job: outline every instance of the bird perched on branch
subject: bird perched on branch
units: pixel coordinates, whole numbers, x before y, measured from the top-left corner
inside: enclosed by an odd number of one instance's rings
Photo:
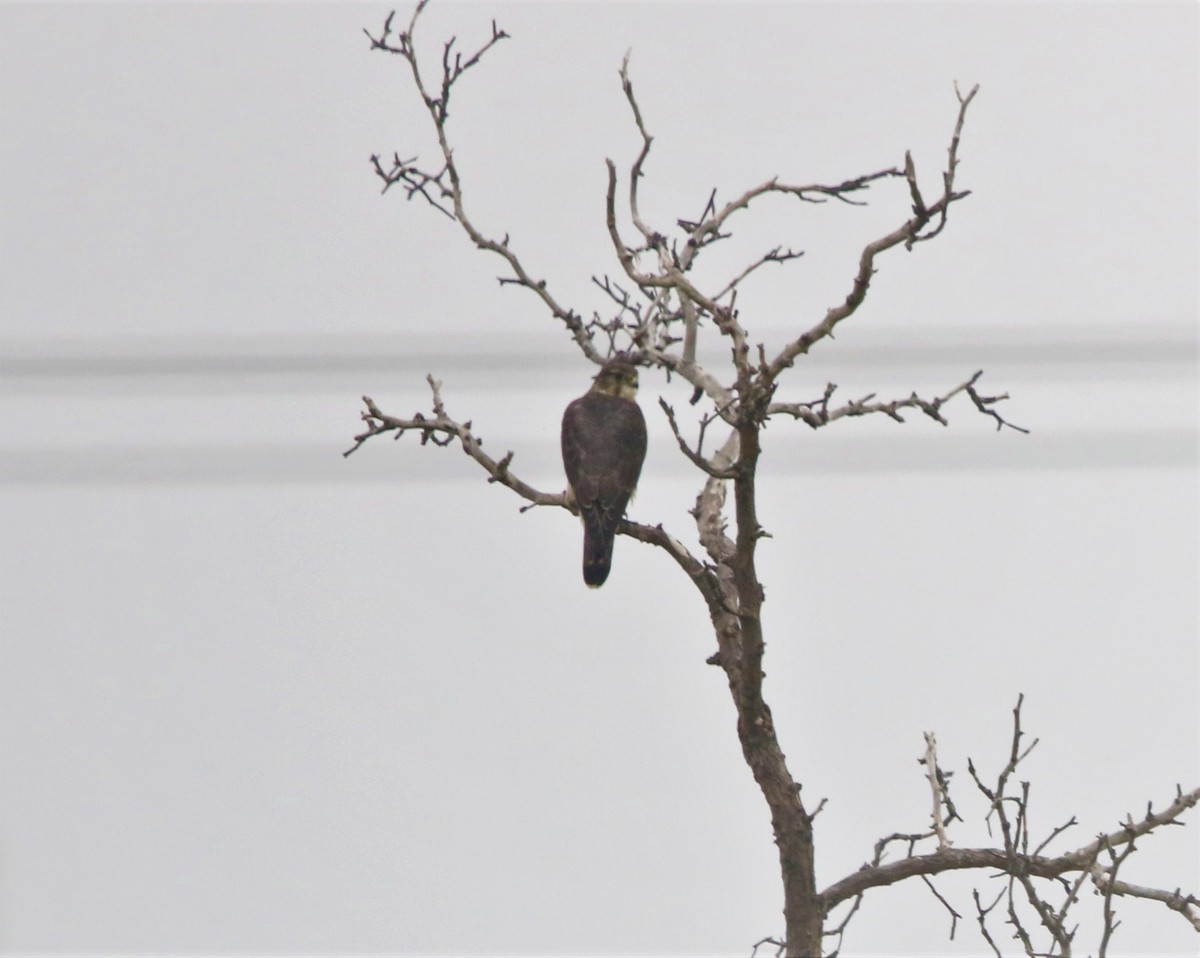
[[[644,417],[635,399],[638,382],[636,367],[626,359],[619,357],[604,364],[588,392],[568,405],[563,416],[561,435],[562,456],[568,483],[568,492],[577,504],[584,527],[583,578],[588,587],[596,588],[604,583],[610,571],[615,534],[635,490],[647,447],[647,435]]]

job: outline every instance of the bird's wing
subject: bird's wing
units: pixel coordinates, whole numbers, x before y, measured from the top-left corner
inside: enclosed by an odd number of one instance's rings
[[[571,403],[564,414],[561,439],[564,467],[577,502],[586,519],[593,519],[606,529],[616,529],[636,487],[646,450],[647,440],[644,416],[635,401],[590,392]]]

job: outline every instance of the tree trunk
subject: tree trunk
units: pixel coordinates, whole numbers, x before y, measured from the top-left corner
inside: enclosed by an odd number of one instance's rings
[[[763,591],[758,579],[755,560],[756,544],[762,533],[756,514],[756,469],[760,452],[758,423],[753,421],[739,427],[738,475],[734,482],[737,541],[731,563],[738,602],[738,655],[721,655],[738,713],[738,734],[746,760],[769,807],[780,861],[783,884],[787,955],[820,958],[824,915],[816,886],[812,820],[800,797],[800,787],[790,774],[776,734],[771,712],[762,695],[764,641],[761,618]]]

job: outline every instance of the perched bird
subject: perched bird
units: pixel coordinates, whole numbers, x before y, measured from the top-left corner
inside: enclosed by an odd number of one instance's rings
[[[626,359],[617,357],[602,367],[588,392],[568,405],[563,416],[561,435],[562,456],[570,493],[577,504],[584,527],[583,578],[588,587],[596,588],[604,583],[609,573],[616,531],[635,491],[647,447],[645,419],[635,399],[638,381],[636,367]]]

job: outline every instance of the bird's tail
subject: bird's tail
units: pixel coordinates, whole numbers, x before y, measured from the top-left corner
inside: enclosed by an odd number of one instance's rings
[[[583,558],[583,577],[586,585],[592,588],[599,588],[606,580],[610,571],[615,536],[614,531],[606,528],[600,522],[585,522]]]

